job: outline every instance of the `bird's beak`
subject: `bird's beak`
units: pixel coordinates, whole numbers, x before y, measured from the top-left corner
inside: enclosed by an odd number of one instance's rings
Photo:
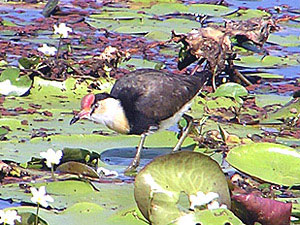
[[[81,110],[80,112],[71,119],[70,124],[71,125],[75,123],[79,120],[85,118],[87,118],[88,117],[90,113],[90,109],[86,109],[88,108]]]

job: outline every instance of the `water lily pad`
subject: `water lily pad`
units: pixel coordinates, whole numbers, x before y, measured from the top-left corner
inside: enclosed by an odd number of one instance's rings
[[[8,26],[12,27],[19,26],[14,23],[8,20],[4,20],[0,22],[2,23],[1,24],[4,26]]]
[[[31,80],[28,76],[20,76],[20,70],[16,68],[8,68],[2,72],[0,78],[0,94],[7,95],[9,95],[20,96],[24,94],[30,89],[32,81]]]
[[[42,13],[45,17],[49,17],[55,10],[57,6],[59,1],[57,0],[49,0],[45,6]]]
[[[173,18],[162,21],[151,19],[152,20],[147,19],[143,21],[143,23],[136,24],[136,23],[131,24],[127,23],[123,25],[120,25],[112,29],[116,32],[130,34],[138,34],[143,35],[149,33],[149,32],[158,31],[164,32],[171,33],[172,29],[179,33],[186,33],[190,31],[194,28],[198,28],[200,26],[199,25],[196,21],[192,21],[187,19],[177,18]]]
[[[294,146],[300,146],[300,140],[299,138],[295,138],[287,136],[285,137],[278,137],[276,138],[276,142],[277,142],[284,145],[291,146],[291,147]],[[295,149],[297,149],[300,150],[299,147]]]
[[[172,30],[175,30],[176,32],[183,33],[189,32],[192,28],[198,28],[200,23],[188,19],[180,18],[171,18],[164,20],[159,20],[155,18],[149,18],[142,14],[135,12],[127,12],[117,11],[103,14],[92,15],[87,19],[87,23],[96,28],[105,28],[112,31],[121,33],[132,34],[143,35],[147,34],[151,32],[164,32],[170,34]],[[125,16],[128,15],[128,17]]]
[[[209,96],[216,97],[231,97],[235,99],[235,98],[240,97],[247,96],[248,94],[248,92],[246,88],[239,84],[235,83],[228,82],[230,83],[227,83],[220,85],[214,93]]]
[[[188,6],[188,11],[192,13],[201,14],[212,16],[221,16],[229,13],[233,10],[225,6],[220,5],[206,4],[192,4]]]
[[[2,127],[0,127],[0,139],[1,141],[8,132],[8,130]]]
[[[128,210],[129,209],[124,210],[120,210],[116,213],[112,215],[105,221],[105,225],[117,225],[115,224],[122,225],[147,225],[141,213],[140,212],[137,208],[135,208]]]
[[[99,154],[95,152],[91,152],[85,149],[77,148],[64,148],[63,151],[63,158],[61,159],[61,163],[73,161],[71,162],[79,162],[87,164],[95,167],[100,156]]]
[[[206,101],[206,103],[205,105],[211,110],[220,108],[224,108],[229,109],[231,107],[237,107],[240,105],[232,99],[224,97],[218,97],[217,99],[211,100]]]
[[[239,97],[243,97],[248,95],[248,92],[246,88],[239,84],[230,82],[228,83],[226,83],[219,86],[215,92],[210,95],[210,96],[215,97],[230,97],[234,99],[237,102],[241,104],[243,103],[243,100]]]
[[[245,224],[237,218],[230,210],[222,209],[218,209],[216,210],[205,210],[197,211],[194,213],[190,213],[182,215],[175,221],[167,225],[183,225],[181,224],[194,225],[201,224],[201,225],[222,224],[240,225]]]
[[[273,34],[271,34],[268,39],[268,42],[273,43],[286,47],[293,47],[300,46],[300,36],[292,35],[285,36],[281,36]]]
[[[284,75],[270,73],[266,73],[261,72],[257,73],[247,73],[247,76],[256,76],[266,79],[283,79],[284,77]]]
[[[300,99],[298,98],[294,98],[296,99],[292,99],[282,107],[277,110],[276,111],[269,114],[268,114],[267,118],[261,121],[260,122],[260,123],[265,124],[267,124],[273,121],[278,122],[278,120],[283,121],[288,123],[292,121],[293,119],[297,120],[299,118],[300,106]]]
[[[155,62],[143,59],[137,58],[131,58],[129,61],[123,62],[120,65],[120,67],[125,67],[130,66],[128,67],[132,69],[131,70],[142,68],[148,68],[155,69],[157,65],[158,67],[160,64],[159,62]],[[134,66],[134,68],[131,67]]]
[[[33,57],[29,58],[25,57],[23,57],[18,60],[19,64],[21,67],[22,68],[29,69],[34,66],[38,65],[40,61],[40,58],[38,57]]]
[[[152,13],[158,15],[162,15],[176,13],[183,13],[188,12],[188,8],[186,5],[179,3],[160,3],[152,6],[150,10],[144,10],[148,13]]]
[[[152,31],[145,35],[146,38],[153,40],[163,41],[164,40],[169,40],[171,38],[171,34],[170,32],[158,31]]]
[[[133,34],[140,35],[144,35],[152,31],[158,30],[158,28],[153,27],[155,26],[141,25],[137,25],[139,26],[133,25],[125,25],[123,26],[118,27],[113,31],[116,32],[126,34]]]
[[[150,17],[151,16],[132,10],[118,10],[110,11],[106,9],[100,14],[93,14],[92,13],[91,18],[101,19],[118,20],[126,20],[137,19],[141,19],[146,17]]]
[[[48,194],[53,196],[54,202],[49,204],[52,208],[63,209],[78,202],[86,200],[87,201],[92,201],[92,196],[96,197],[100,192],[95,191],[92,185],[87,182],[83,182],[74,180],[68,180],[70,181],[65,181],[45,183],[39,183],[31,186],[39,187],[42,186],[46,186],[47,192]],[[32,195],[30,192],[28,193],[17,184],[2,185],[0,191],[2,199],[12,199],[16,202],[26,202],[30,203]]]
[[[64,217],[73,224],[92,224],[96,222],[94,221],[99,221],[99,222],[103,220],[103,216],[102,214],[104,210],[104,208],[97,204],[89,202],[80,202],[68,207],[65,211],[61,213],[60,217]],[[58,222],[62,220],[57,221]]]
[[[230,201],[229,192],[225,177],[218,164],[207,156],[200,153],[192,152],[181,152],[159,157],[154,160],[143,169],[137,176],[135,180],[135,186],[134,193],[137,204],[143,215],[151,222],[160,221],[160,224],[168,224],[181,216],[181,212],[176,205],[182,192],[188,195],[196,194],[199,190],[205,193],[211,192],[215,192],[219,194],[218,202],[221,204],[226,204],[230,209]],[[210,179],[205,178],[210,177]]]
[[[281,185],[289,186],[298,185],[300,184],[300,175],[299,171],[300,165],[300,153],[296,150],[292,148],[282,145],[270,143],[253,143],[255,144],[244,145],[236,147],[231,149],[226,158],[229,163],[234,167],[241,171],[265,181]]]
[[[228,16],[225,17],[229,19],[240,20],[244,20],[252,18],[268,17],[272,17],[270,16],[272,15],[262,10],[246,9],[239,9],[238,11]]]
[[[111,135],[107,136],[95,134],[87,134],[92,133],[93,129],[106,129],[102,126],[97,127],[92,123],[86,123],[86,125],[76,124],[76,127],[70,127],[66,122],[65,125],[68,129],[69,134],[51,135],[49,138],[37,137],[28,141],[21,142],[17,140],[8,141],[4,142],[0,142],[1,152],[4,156],[1,158],[21,163],[27,163],[33,156],[38,158],[41,151],[45,151],[49,148],[53,148],[55,150],[61,150],[66,147],[73,148],[81,148],[96,152],[100,154],[105,151],[112,151],[116,149],[125,152],[119,156],[123,161],[126,159],[130,160],[134,157],[135,148],[139,141],[140,137],[136,136],[120,135]],[[156,150],[162,153],[160,154],[165,154],[169,153],[170,149],[174,147],[177,142],[176,134],[174,132],[166,131],[158,132],[146,138],[145,147],[148,148],[160,148]],[[194,143],[191,138],[187,138],[184,143],[183,147]],[[109,169],[116,169],[124,170],[125,166],[123,162],[122,167],[118,166],[109,167]],[[78,134],[71,133],[80,131]],[[70,121],[71,117],[67,120]],[[105,132],[108,132],[107,128]],[[142,158],[144,157],[142,152]],[[113,164],[115,162],[109,162]],[[102,166],[108,166],[107,164]]]
[[[240,59],[239,61],[235,61],[235,65],[239,66],[255,68],[264,67],[277,68],[280,66],[289,66],[296,65],[298,64],[297,60],[293,59],[275,56],[267,56],[263,58],[261,57],[263,56],[243,56],[245,57],[240,57]]]
[[[36,215],[35,213],[27,212],[22,212],[17,215],[21,216],[21,222],[16,221],[16,224],[19,225],[34,225],[36,221]],[[43,225],[47,225],[48,223],[43,219],[39,216],[38,218],[39,220],[39,224]]]
[[[99,178],[99,176],[97,172],[92,168],[85,164],[77,162],[66,162],[57,167],[56,171],[73,174],[76,174],[82,176],[86,176],[94,178]]]
[[[110,184],[96,183],[98,185],[93,185],[88,182],[73,180],[67,180],[61,181],[33,184],[29,185],[37,187],[46,186],[47,193],[54,198],[54,202],[50,204],[50,207],[61,210],[74,207],[75,204],[85,203],[85,205],[91,204],[98,209],[104,208],[107,212],[107,216],[111,215],[115,212],[110,209],[120,210],[131,209],[136,206],[135,205],[133,194],[133,185],[129,184],[121,183],[117,185],[113,183]],[[15,184],[3,185],[0,187],[1,199],[11,199],[15,202],[31,203],[30,197],[32,197],[31,193],[25,190],[17,183]]]
[[[120,202],[111,209],[106,208],[103,200],[101,205],[96,203],[88,202],[82,202],[76,203],[62,211],[53,211],[40,208],[39,216],[42,220],[43,224],[61,224],[62,220],[67,225],[97,224],[102,225],[147,225],[144,221],[137,218],[136,215],[140,216],[137,209],[132,207],[125,210],[121,207],[123,210],[119,209]],[[36,211],[36,207],[23,206],[19,207],[11,208],[9,209],[17,210],[18,214],[22,216],[22,222],[24,214],[24,219],[28,221],[29,216],[34,217]],[[25,222],[21,224],[27,225],[32,223],[25,223]],[[129,193],[125,192],[124,195]],[[117,202],[117,199],[114,200]]]
[[[272,95],[270,95],[258,94],[256,95],[255,96],[255,101],[256,105],[260,107],[264,107],[268,105],[279,104],[283,105],[289,102],[292,98],[291,96]]]

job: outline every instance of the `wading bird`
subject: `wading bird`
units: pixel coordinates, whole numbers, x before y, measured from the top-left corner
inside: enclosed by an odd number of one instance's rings
[[[72,124],[79,120],[84,118],[95,122],[104,124],[109,128],[119,133],[133,135],[141,135],[141,139],[134,159],[126,170],[128,172],[134,170],[139,164],[141,151],[147,135],[162,129],[166,129],[178,122],[182,116],[187,120],[188,124],[173,151],[179,150],[190,129],[192,122],[192,117],[183,114],[190,108],[193,100],[198,94],[211,73],[207,71],[201,72],[192,76],[171,74],[156,70],[150,69],[140,69],[127,74],[116,81],[110,93],[89,94],[84,97],[81,102],[81,111],[69,122]]]

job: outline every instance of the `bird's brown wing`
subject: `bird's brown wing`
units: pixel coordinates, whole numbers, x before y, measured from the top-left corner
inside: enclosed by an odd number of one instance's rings
[[[158,125],[159,122],[172,116],[177,112],[189,101],[197,94],[203,85],[206,79],[202,77],[170,74],[165,73],[161,71],[146,69],[140,69],[142,70],[137,70],[119,79],[115,84],[111,92],[111,95],[120,99],[130,122],[134,123],[135,125],[139,124],[139,129],[146,129],[142,124],[149,124]]]

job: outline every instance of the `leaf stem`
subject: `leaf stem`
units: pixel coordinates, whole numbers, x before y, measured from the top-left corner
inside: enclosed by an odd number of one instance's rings
[[[37,203],[37,208],[35,220],[35,225],[38,225],[38,220],[39,220],[38,216],[39,212],[39,207],[40,209],[39,203]]]
[[[62,40],[62,35],[60,35],[59,42],[58,44],[56,56],[56,61],[58,58],[60,49]]]
[[[55,181],[56,179],[54,173],[54,166],[55,165],[51,164],[51,175],[53,180]]]

